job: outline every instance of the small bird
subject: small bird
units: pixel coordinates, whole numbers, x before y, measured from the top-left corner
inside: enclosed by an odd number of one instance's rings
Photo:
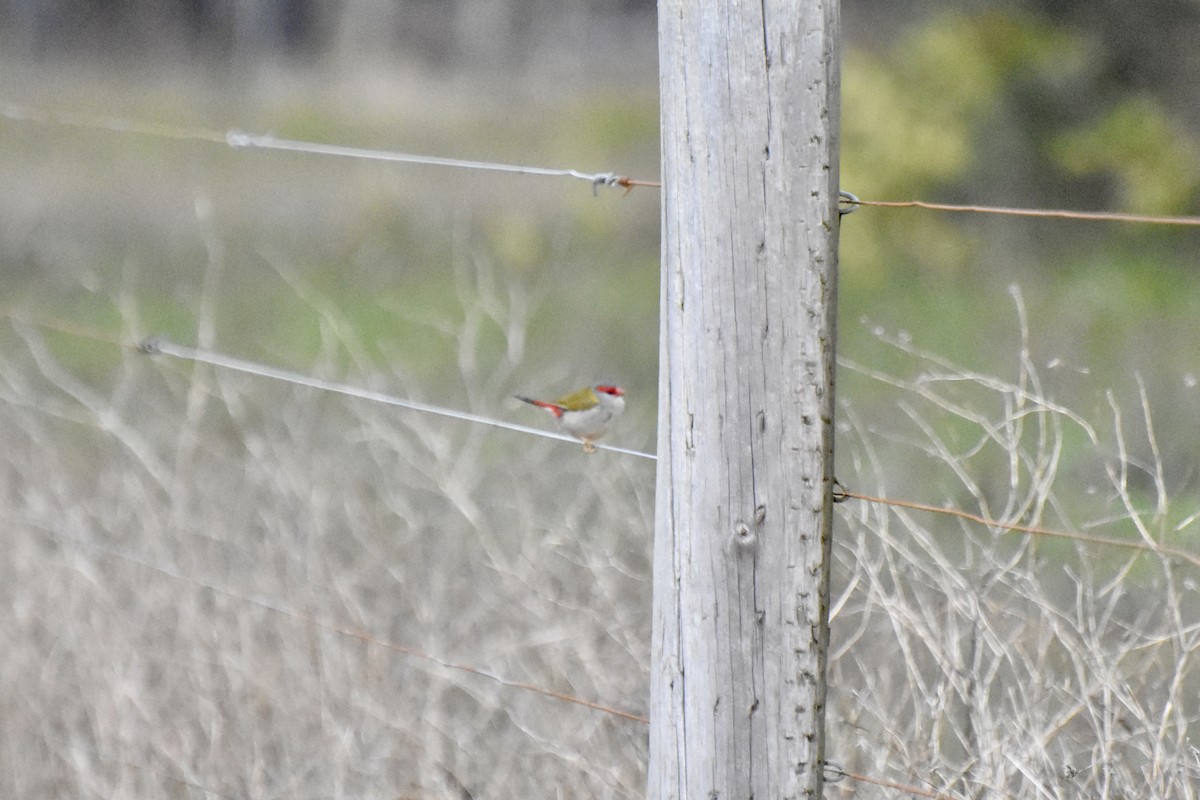
[[[625,404],[624,391],[618,387],[607,384],[582,389],[551,402],[515,395],[517,399],[543,409],[552,414],[564,432],[581,440],[587,453],[596,452],[594,442],[606,433],[617,416],[623,412]]]

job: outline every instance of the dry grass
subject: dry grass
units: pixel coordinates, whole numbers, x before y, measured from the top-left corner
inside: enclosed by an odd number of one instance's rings
[[[7,539],[0,565],[2,616],[5,747],[0,749],[0,787],[10,797],[638,797],[644,793],[645,725],[513,687],[521,682],[639,713],[646,706],[653,465],[375,405],[126,350],[109,375],[84,379],[61,360],[62,342],[35,326],[12,323],[0,352],[0,512]],[[1196,581],[1191,569],[1159,558],[1015,536],[932,515],[847,501],[836,526],[828,753],[841,769],[960,797],[1190,798],[1200,780],[1200,756],[1189,739],[1198,711]],[[908,365],[886,372],[848,363],[842,367],[895,396],[893,416],[867,420],[843,397],[838,476],[851,489],[951,504],[1000,520],[1155,538],[1186,546],[1193,524],[1157,454],[1147,391],[1139,413],[1092,421],[1051,401],[1025,348],[1012,380],[970,372],[895,338],[878,343]],[[458,284],[465,323],[443,329],[457,350],[463,405],[488,414],[523,372],[525,325],[537,302],[497,288],[467,268]],[[323,357],[310,371],[327,376],[348,359],[363,369],[346,380],[386,391],[392,381],[372,372],[348,321],[295,278],[291,285],[324,319]],[[473,356],[484,321],[505,333],[504,357],[485,365]],[[829,796],[897,797],[895,790],[843,780],[828,787]],[[199,341],[210,344],[214,333],[202,301]],[[126,339],[146,333],[128,308]],[[475,666],[493,677],[447,667],[446,662]]]
[[[648,547],[653,499],[653,464],[642,460],[585,458],[576,447],[448,422],[127,350],[105,389],[87,386],[62,365],[38,328],[17,324],[0,371],[0,430],[4,431],[2,511],[8,542],[0,567],[4,604],[16,612],[0,621],[10,651],[4,662],[6,740],[0,782],[7,796],[178,796],[190,784],[222,797],[464,796],[535,796],[556,785],[580,794],[630,796],[641,791],[645,726],[517,689],[396,650],[395,645],[558,692],[636,710],[642,707],[648,644]],[[504,361],[470,376],[467,397],[509,382],[514,364]],[[328,352],[357,349],[330,310]],[[521,304],[497,306],[477,295],[471,314],[508,313]],[[359,375],[359,381],[389,387],[379,375]],[[475,340],[459,330],[464,349]]]
[[[955,797],[1195,798],[1200,775],[1200,752],[1189,742],[1200,711],[1200,619],[1194,566],[1158,556],[1019,535],[907,510],[847,502],[836,545],[829,749],[844,769],[899,781]],[[944,503],[1000,521],[1077,531],[1107,531],[1170,545],[1194,543],[1193,499],[1172,500],[1152,426],[1147,392],[1135,423],[1128,422],[1110,397],[1110,419],[1096,424],[1049,399],[1025,346],[1018,355],[1015,381],[966,371],[897,338],[889,343],[909,358],[906,378],[849,365],[894,389],[898,417],[884,423],[859,419],[849,403],[840,450],[839,477],[900,498],[913,491],[939,492]],[[893,792],[852,787],[856,796],[894,796]]]

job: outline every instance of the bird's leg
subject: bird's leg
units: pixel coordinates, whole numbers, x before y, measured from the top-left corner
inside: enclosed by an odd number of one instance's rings
[[[595,453],[596,449],[595,445],[592,440],[588,439],[583,440],[585,454],[586,453]]]

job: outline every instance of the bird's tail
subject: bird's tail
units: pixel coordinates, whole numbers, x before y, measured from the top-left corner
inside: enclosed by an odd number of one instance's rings
[[[519,395],[513,395],[517,399],[543,409],[554,415],[556,418],[562,416],[563,410],[560,406],[547,402]]]

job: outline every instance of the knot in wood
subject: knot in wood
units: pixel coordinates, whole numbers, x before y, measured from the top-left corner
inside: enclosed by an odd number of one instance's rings
[[[756,536],[749,526],[744,522],[740,522],[735,526],[734,533],[734,541],[739,547],[748,548],[753,547],[756,543]]]

